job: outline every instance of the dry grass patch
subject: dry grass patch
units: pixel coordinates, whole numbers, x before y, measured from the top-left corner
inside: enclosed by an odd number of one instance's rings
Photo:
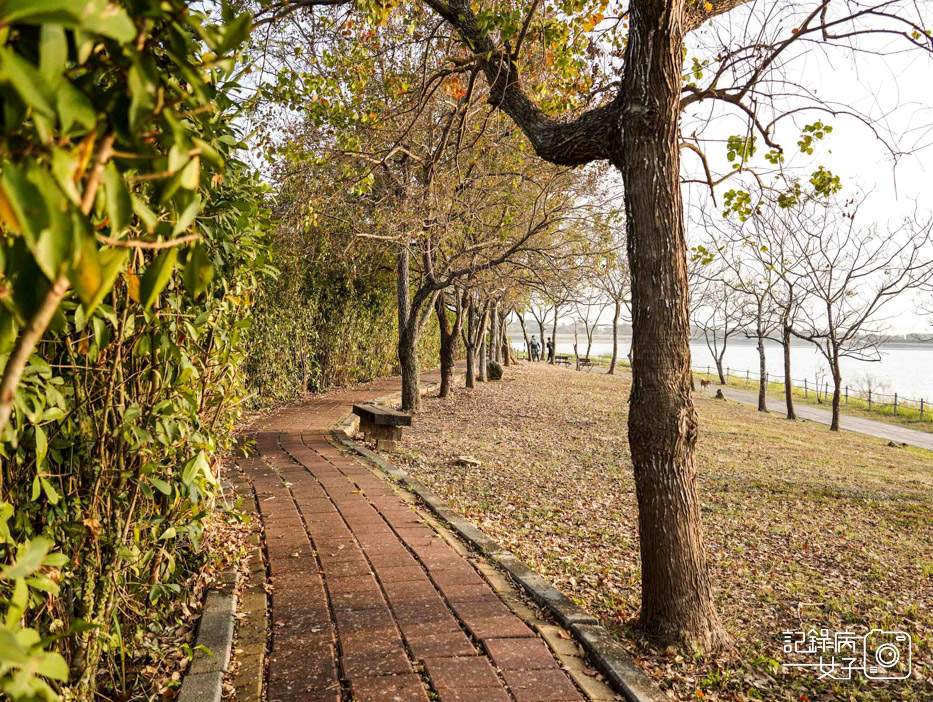
[[[403,445],[402,462],[465,515],[629,640],[643,665],[676,699],[933,700],[933,451],[889,447],[884,441],[847,432],[834,434],[816,423],[787,421],[737,404],[696,397],[701,419],[698,471],[706,537],[720,609],[735,646],[717,655],[662,648],[631,627],[640,606],[636,503],[626,428],[629,375],[610,376],[525,364],[508,370],[504,379],[442,400],[429,397]],[[782,632],[812,625],[841,631],[878,628],[907,630],[913,637],[914,674],[909,682],[819,682],[814,674],[782,670]],[[453,466],[452,459],[466,453],[482,461],[479,467]]]

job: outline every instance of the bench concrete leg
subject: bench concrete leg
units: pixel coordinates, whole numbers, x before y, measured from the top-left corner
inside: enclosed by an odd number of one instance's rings
[[[396,451],[398,444],[401,440],[402,436],[402,427],[390,426],[381,426],[377,425],[373,427],[372,435],[375,440],[377,449],[392,452]]]
[[[376,442],[377,450],[392,452],[396,451],[398,444],[402,438],[402,431],[403,427],[380,425],[373,424],[361,418],[359,431],[363,436],[364,441],[368,443]]]

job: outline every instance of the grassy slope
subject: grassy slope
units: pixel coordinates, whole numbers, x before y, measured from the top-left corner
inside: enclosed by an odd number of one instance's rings
[[[430,397],[403,446],[407,466],[475,522],[629,639],[643,666],[680,699],[697,699],[697,688],[707,699],[806,698],[845,699],[933,699],[933,453],[917,449],[888,447],[884,441],[849,433],[831,434],[826,427],[806,422],[792,424],[741,405],[697,397],[701,426],[698,472],[707,541],[721,614],[734,640],[734,649],[712,656],[658,648],[628,626],[638,613],[639,577],[636,506],[626,430],[629,377],[582,373],[539,365],[509,369],[506,379],[441,401]],[[781,631],[814,624],[842,631],[867,626],[907,629],[913,636],[916,673],[911,683],[817,683],[814,675],[776,671],[774,661],[782,660]],[[467,453],[483,461],[479,468],[452,467],[450,458]]]

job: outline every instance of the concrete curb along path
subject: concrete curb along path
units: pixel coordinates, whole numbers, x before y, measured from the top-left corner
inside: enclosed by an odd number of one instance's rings
[[[416,495],[439,517],[449,524],[454,532],[478,550],[487,555],[504,570],[539,604],[547,609],[561,625],[570,630],[577,638],[585,651],[618,692],[631,702],[659,702],[669,699],[646,674],[641,670],[619,641],[594,618],[579,607],[541,576],[453,510],[427,486],[351,438],[352,422],[344,420],[333,433],[334,438],[343,445],[363,456]]]
[[[199,620],[193,648],[194,652],[192,661],[185,675],[177,698],[177,702],[221,702],[223,682],[230,664],[235,624],[236,598],[234,591],[238,582],[238,571],[233,567],[223,572],[220,582],[206,593],[202,613]]]

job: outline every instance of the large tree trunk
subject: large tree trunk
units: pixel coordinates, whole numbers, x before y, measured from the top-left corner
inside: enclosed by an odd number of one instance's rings
[[[490,318],[489,345],[488,361],[500,363],[498,337],[499,339],[499,326],[498,301],[493,300],[491,305]]]
[[[408,327],[399,339],[398,352],[400,364],[402,383],[402,411],[419,412],[421,405],[420,380],[420,362],[418,356],[418,335]]]
[[[685,239],[680,180],[678,121],[683,53],[682,1],[638,0],[630,3],[630,29],[620,98],[623,102],[622,134],[615,132],[612,139],[613,161],[623,175],[628,235],[628,255],[632,277],[633,355],[635,359],[628,425],[638,504],[642,583],[641,626],[668,640],[699,643],[706,651],[720,646],[727,640],[714,605],[711,580],[704,548],[694,455],[698,422],[691,396],[689,299]]]
[[[608,372],[609,375],[614,374],[617,362],[618,348],[618,322],[620,314],[620,301],[616,300],[615,304],[613,320],[613,343],[612,356]]]
[[[556,334],[558,322],[558,308],[555,304],[554,311],[554,319],[552,327],[552,334],[551,338],[552,346],[551,352],[548,361],[553,365],[556,361]]]
[[[785,389],[786,413],[786,418],[790,420],[796,419],[793,395],[793,390],[791,364],[791,327],[785,322],[783,329],[784,383]]]

